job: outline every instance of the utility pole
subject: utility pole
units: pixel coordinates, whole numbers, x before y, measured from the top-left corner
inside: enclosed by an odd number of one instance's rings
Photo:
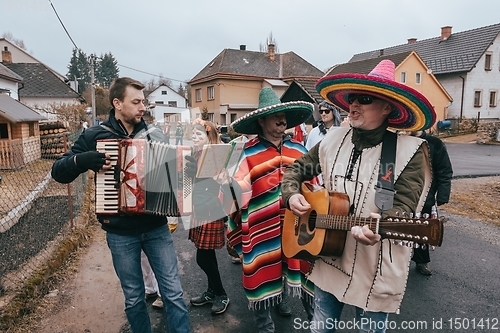
[[[91,89],[92,109],[92,123],[93,125],[97,125],[96,109],[95,102],[95,80],[94,73],[95,61],[93,53],[91,56]]]

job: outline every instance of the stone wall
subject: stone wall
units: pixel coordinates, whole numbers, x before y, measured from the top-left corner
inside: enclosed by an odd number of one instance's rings
[[[477,139],[476,143],[479,144],[487,144],[496,143],[500,142],[497,139],[498,132],[500,128],[500,121],[493,121],[489,122],[480,122],[478,125],[477,135]]]

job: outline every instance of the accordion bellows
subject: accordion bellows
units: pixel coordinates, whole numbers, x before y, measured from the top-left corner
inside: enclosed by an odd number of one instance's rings
[[[96,177],[96,214],[152,214],[166,216],[178,216],[190,214],[192,209],[192,203],[191,192],[192,186],[190,177],[185,176],[185,156],[191,154],[191,148],[186,146],[175,146],[167,143],[142,139],[125,139],[119,140],[110,139],[97,141],[97,150],[111,155],[113,168],[106,172],[99,172]]]

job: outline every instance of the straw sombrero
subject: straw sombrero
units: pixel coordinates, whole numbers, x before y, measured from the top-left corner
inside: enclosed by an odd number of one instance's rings
[[[304,101],[295,101],[282,103],[274,91],[271,88],[267,87],[261,90],[259,96],[259,102],[258,109],[248,113],[231,123],[231,127],[237,132],[243,134],[257,134],[260,130],[260,126],[257,119],[266,116],[276,113],[283,112],[285,113],[287,125],[287,129],[294,127],[306,121],[312,114],[314,109],[312,104]]]
[[[412,88],[406,85],[395,81],[395,64],[389,60],[383,60],[368,74],[344,73],[324,77],[318,80],[316,84],[316,89],[324,99],[342,108],[349,112],[349,104],[347,100],[348,94],[353,93],[362,93],[374,96],[389,101],[394,107],[394,111],[388,116],[389,126],[395,129],[410,131],[424,130],[430,128],[434,123],[436,119],[436,115],[433,107],[424,95]]]

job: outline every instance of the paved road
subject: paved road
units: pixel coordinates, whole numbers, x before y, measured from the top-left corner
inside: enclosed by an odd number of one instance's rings
[[[434,274],[430,277],[425,277],[416,273],[412,263],[406,292],[399,315],[391,315],[389,319],[396,328],[388,331],[393,332],[500,332],[500,280],[497,275],[500,265],[500,228],[462,217],[449,214],[443,211],[451,219],[446,225],[443,246],[431,252],[432,267]],[[247,308],[247,302],[241,287],[241,266],[232,264],[224,248],[217,253],[224,284],[231,301],[225,315],[211,316],[209,306],[196,308],[188,305],[190,320],[193,332],[206,333],[218,332],[239,333],[255,333],[251,312]],[[487,146],[472,144],[459,144],[447,143],[456,177],[489,174],[500,174],[500,146]],[[187,304],[191,297],[197,296],[206,289],[205,276],[196,264],[194,246],[187,239],[187,232],[181,228],[173,235],[178,253],[181,276]],[[274,313],[277,333],[294,331],[299,332],[310,332],[303,326],[306,318],[299,299],[291,299],[293,317],[283,318]],[[155,333],[164,332],[164,321],[160,311],[153,309],[149,304]],[[352,307],[346,306],[342,318],[346,322],[355,316]],[[119,333],[129,332],[126,323]],[[467,330],[459,330],[459,325],[469,325]],[[339,330],[339,332],[353,332],[353,330]],[[406,330],[402,325],[410,325]]]
[[[454,143],[445,143],[451,159],[454,171],[454,177],[474,176],[485,175],[500,175],[500,145],[480,145],[473,143],[468,144]]]

